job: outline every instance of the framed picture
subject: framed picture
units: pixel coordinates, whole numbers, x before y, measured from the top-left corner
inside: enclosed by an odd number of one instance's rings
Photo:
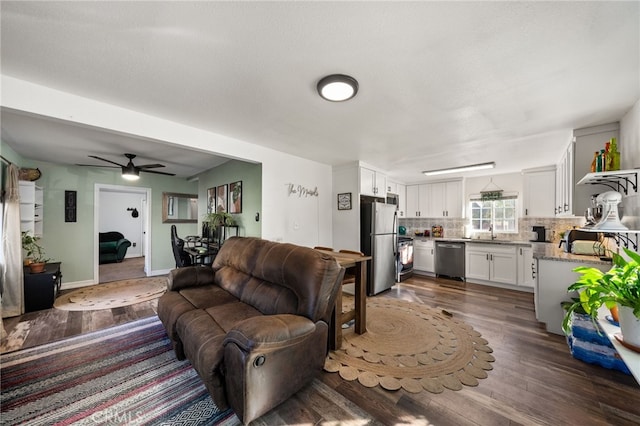
[[[207,213],[213,213],[214,211],[214,207],[216,204],[215,198],[216,194],[216,189],[217,188],[213,187],[207,190]]]
[[[70,191],[65,191],[65,222],[76,222],[77,204],[77,191],[74,190]]]
[[[217,186],[216,191],[216,212],[228,212],[227,197],[227,184]]]
[[[348,210],[352,209],[351,193],[339,193],[337,196],[338,210]]]
[[[229,184],[229,202],[230,200],[229,209],[229,213],[242,213],[242,181],[238,181]]]

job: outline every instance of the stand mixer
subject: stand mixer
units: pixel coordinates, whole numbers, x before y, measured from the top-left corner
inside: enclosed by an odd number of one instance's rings
[[[587,222],[584,226],[586,228],[590,228],[594,226],[598,222],[599,222],[602,217],[602,207],[597,204],[597,196],[600,194],[593,194],[591,197],[591,203],[592,207],[587,208],[585,212],[585,218]]]
[[[596,198],[596,203],[601,210],[601,217],[599,221],[592,226],[592,229],[607,231],[628,230],[628,228],[621,223],[618,211],[618,204],[621,202],[622,198],[621,194],[615,191],[609,191],[599,194]]]

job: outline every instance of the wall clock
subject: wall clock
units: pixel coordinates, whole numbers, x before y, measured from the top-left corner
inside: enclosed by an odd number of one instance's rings
[[[338,203],[338,210],[349,210],[352,208],[351,201],[351,193],[341,193],[337,195]]]

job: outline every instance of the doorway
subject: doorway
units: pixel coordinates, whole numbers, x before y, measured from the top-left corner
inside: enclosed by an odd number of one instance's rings
[[[147,188],[113,185],[95,184],[94,235],[94,282],[99,283],[117,280],[145,277],[151,269],[149,251],[150,253],[149,210],[151,195],[151,189]],[[122,233],[131,243],[122,262],[118,263],[106,263],[100,266],[99,257],[99,233],[116,231]]]

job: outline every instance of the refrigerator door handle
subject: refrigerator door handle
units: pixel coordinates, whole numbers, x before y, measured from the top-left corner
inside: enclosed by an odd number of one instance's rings
[[[397,224],[398,217],[397,216],[397,211],[394,211],[393,227],[394,233],[394,248],[393,253],[394,251],[394,257],[397,257],[398,253],[398,244],[399,240],[397,230],[398,229]]]

